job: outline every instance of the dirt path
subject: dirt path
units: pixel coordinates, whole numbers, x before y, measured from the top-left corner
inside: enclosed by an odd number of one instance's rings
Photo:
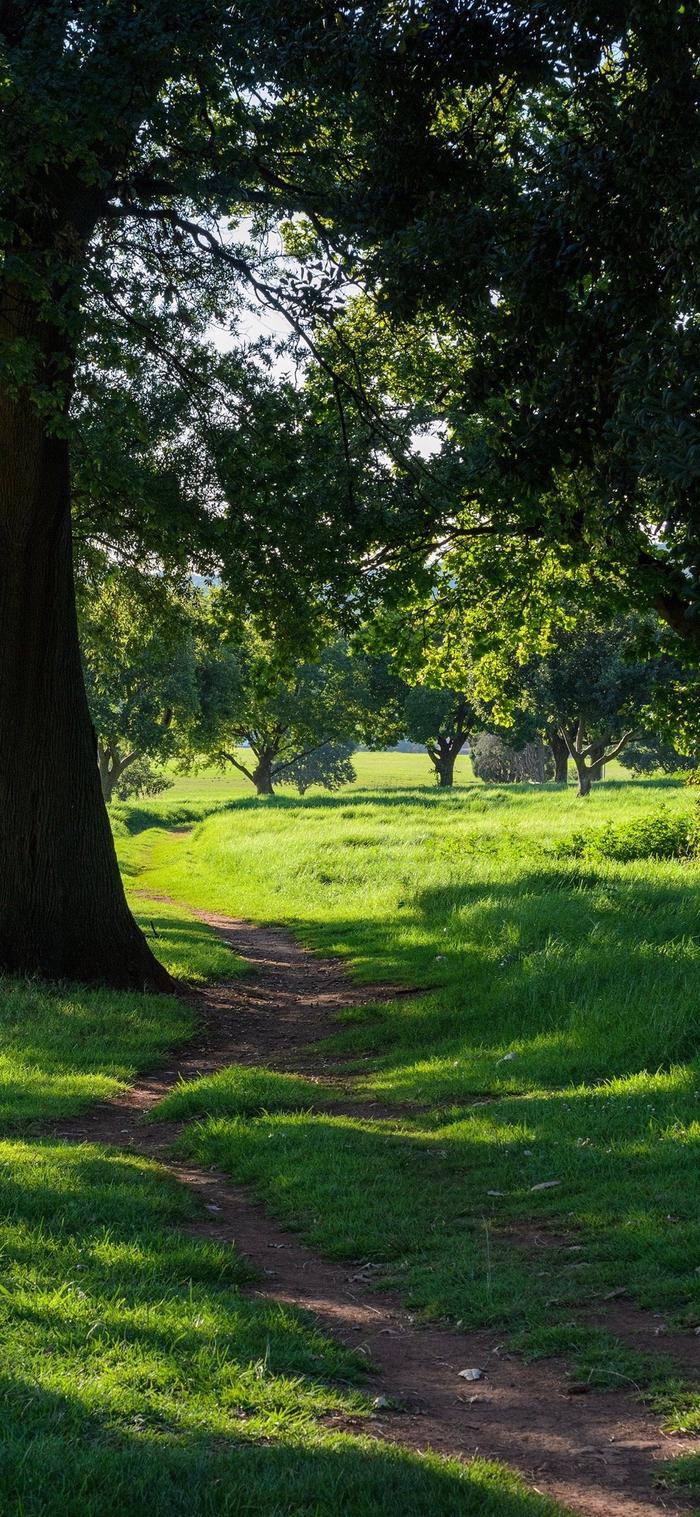
[[[174,1083],[239,1062],[256,1062],[326,1080],[326,1061],[308,1046],[329,1030],[329,1014],[350,1006],[403,993],[386,986],[361,986],[347,979],[339,962],[313,956],[282,932],[207,913],[197,913],[258,971],[198,996],[203,1030],[167,1067],[142,1078],[126,1095],[79,1118],[51,1125],[53,1135],[132,1148],[157,1159],[202,1199],[201,1213],[189,1232],[233,1244],[255,1264],[261,1275],[251,1294],[307,1308],[327,1331],[366,1355],[373,1368],[371,1384],[380,1403],[370,1424],[358,1419],[357,1429],[418,1450],[430,1448],[467,1459],[477,1453],[510,1463],[535,1487],[587,1517],[649,1517],[653,1513],[687,1513],[693,1506],[663,1489],[654,1476],[656,1465],[697,1445],[694,1439],[661,1433],[658,1421],[624,1391],[573,1394],[564,1364],[552,1360],[529,1366],[508,1353],[494,1332],[462,1333],[419,1325],[392,1294],[371,1290],[371,1269],[328,1262],[275,1224],[249,1192],[215,1173],[173,1161],[168,1152],[178,1124],[144,1122],[143,1117]],[[680,1347],[683,1362],[698,1363],[700,1342],[685,1334],[662,1339],[664,1352]],[[387,1119],[400,1117],[403,1108],[365,1101],[351,1109]],[[476,1384],[459,1379],[459,1370],[478,1366],[485,1374]],[[635,1312],[632,1328],[648,1322],[650,1339],[655,1318]],[[332,1418],[329,1426],[350,1427],[343,1418]]]

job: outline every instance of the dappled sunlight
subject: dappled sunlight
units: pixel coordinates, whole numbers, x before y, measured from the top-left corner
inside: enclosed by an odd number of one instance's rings
[[[498,1251],[498,1238],[507,1239],[509,1225],[522,1221],[572,1232],[580,1249],[574,1271],[559,1282],[556,1295],[564,1308],[619,1286],[621,1278],[633,1299],[700,1314],[700,1182],[696,1147],[700,1132],[697,1094],[688,1071],[678,1070],[663,1076],[638,1075],[597,1088],[565,1088],[413,1118],[400,1116],[391,1122],[305,1113],[261,1116],[251,1121],[220,1117],[194,1127],[188,1142],[201,1159],[227,1168],[236,1179],[253,1182],[283,1221],[299,1226],[325,1251],[347,1257],[367,1257],[399,1265],[417,1303],[430,1306],[438,1274],[443,1307],[466,1322],[492,1321],[496,1302],[506,1308],[515,1265]],[[551,1291],[525,1253],[517,1265],[526,1320],[536,1319]],[[483,1276],[483,1217],[495,1238],[489,1301],[482,1298],[484,1281],[475,1287],[474,1270]],[[663,1250],[649,1250],[654,1237],[665,1239]]]
[[[466,1465],[338,1433],[312,1440],[303,1421],[284,1429],[280,1442],[261,1441],[243,1403],[230,1405],[230,1430],[225,1432],[198,1423],[175,1426],[147,1399],[123,1409],[94,1402],[89,1390],[77,1391],[75,1379],[58,1387],[41,1386],[23,1369],[8,1367],[0,1377],[0,1405],[3,1417],[3,1459],[0,1474],[0,1497],[8,1510],[42,1513],[44,1517],[72,1517],[82,1509],[125,1517],[141,1517],[145,1510],[173,1517],[209,1517],[213,1489],[231,1510],[247,1511],[254,1490],[256,1511],[313,1511],[320,1517],[336,1517],[338,1510],[361,1517],[382,1517],[386,1511],[409,1511],[416,1517],[550,1517],[555,1508],[506,1471],[479,1458]],[[270,1407],[270,1432],[274,1433],[277,1419]]]
[[[540,1286],[524,1251],[514,1257],[508,1230],[525,1222],[575,1232],[586,1252],[556,1285],[561,1310],[624,1283],[634,1297],[689,1314],[699,1310],[700,1194],[695,1174],[699,1075],[682,1061],[696,1053],[700,988],[700,870],[674,861],[561,863],[541,842],[581,821],[574,797],[524,787],[475,787],[448,797],[392,791],[247,805],[201,823],[195,836],[163,854],[161,880],[188,900],[262,919],[284,918],[309,946],[346,955],[359,980],[385,978],[424,989],[423,994],[346,1012],[330,1032],[323,1049],[353,1081],[353,1094],[432,1104],[434,1112],[385,1124],[303,1113],[242,1119],[246,1101],[222,1104],[190,1133],[196,1153],[257,1185],[283,1218],[302,1226],[315,1243],[344,1257],[375,1256],[390,1263],[417,1304],[477,1323],[506,1319],[516,1296],[530,1325],[543,1316],[553,1288],[548,1276]],[[610,785],[595,796],[595,820],[643,811],[654,785]],[[669,805],[688,806],[687,792],[665,784]],[[196,1115],[205,1111],[195,1091],[177,1101]],[[487,1280],[482,1219],[493,1233]],[[665,1255],[648,1244],[664,1231],[670,1243]]]

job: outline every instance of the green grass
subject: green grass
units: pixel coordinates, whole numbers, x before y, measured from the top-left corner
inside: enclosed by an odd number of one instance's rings
[[[162,816],[163,808],[186,808],[200,819],[202,815],[236,800],[254,795],[252,783],[229,765],[222,770],[217,767],[206,768],[190,774],[180,774],[173,765],[170,770],[171,787],[159,799],[112,807],[132,815],[135,806]],[[357,776],[356,781],[342,790],[344,796],[369,788],[383,790],[412,788],[435,789],[434,770],[426,753],[388,752],[357,752],[352,760]],[[469,757],[463,754],[457,758],[455,766],[455,785],[458,790],[476,784]],[[615,760],[607,769],[607,778],[630,780],[630,776]],[[281,786],[279,793],[283,796],[294,796],[294,790]],[[325,793],[320,787],[315,787],[308,794],[321,796]],[[573,765],[569,764],[571,785],[574,779]],[[245,761],[245,751],[240,749],[240,755]],[[172,825],[181,825],[173,820]]]
[[[25,1517],[143,1517],[216,1517],[244,1513],[376,1517],[387,1510],[427,1517],[554,1517],[555,1509],[504,1471],[478,1460],[468,1468],[436,1457],[419,1458],[360,1437],[325,1432],[322,1419],[340,1412],[361,1419],[368,1406],[365,1363],[320,1334],[310,1319],[285,1307],[248,1299],[239,1292],[249,1270],[231,1249],[195,1241],[179,1230],[194,1210],[188,1196],[153,1164],[94,1144],[0,1140],[0,1404],[4,1436],[0,1472],[0,1510]]]
[[[343,1014],[325,1044],[357,1094],[427,1104],[428,1113],[387,1123],[315,1113],[291,1088],[284,1109],[243,1104],[233,1084],[208,1105],[194,1086],[177,1097],[180,1112],[200,1118],[186,1132],[187,1151],[253,1185],[278,1216],[329,1254],[380,1263],[415,1308],[471,1326],[499,1325],[528,1353],[567,1352],[586,1376],[649,1386],[673,1426],[700,1427],[700,1398],[657,1359],[642,1364],[604,1334],[582,1329],[579,1309],[623,1288],[631,1300],[685,1326],[700,1325],[700,1056],[697,1009],[700,999],[700,865],[673,859],[561,858],[556,845],[575,831],[640,822],[663,806],[671,818],[695,811],[693,796],[677,783],[611,781],[584,803],[553,788],[464,786],[450,796],[412,786],[270,802],[244,801],[203,821],[186,840],[160,837],[144,878],[188,901],[264,921],[284,921],[311,947],[344,955],[359,980],[390,979],[424,989],[422,994]],[[533,1225],[555,1239],[546,1251],[529,1246]]]
[[[326,1418],[349,1414],[361,1424],[374,1392],[365,1361],[322,1335],[309,1316],[242,1293],[250,1269],[234,1250],[187,1235],[197,1203],[163,1168],[132,1153],[38,1135],[36,1122],[79,1112],[87,1103],[113,1095],[193,1029],[193,1012],[179,999],[8,980],[0,986],[0,1311],[0,1511],[8,1517],[253,1517],[382,1517],[386,1511],[412,1517],[546,1517],[558,1510],[505,1471],[478,1459],[469,1466],[431,1456],[419,1457],[357,1435],[330,1431]],[[135,898],[143,922],[155,928],[154,944],[173,971],[194,979],[231,971],[232,958],[210,931],[180,908]],[[251,1074],[226,1076],[226,1102],[247,1110],[274,1105],[278,1080]],[[117,829],[132,886],[160,833],[151,817]],[[319,1097],[313,1082],[291,1081],[296,1102],[309,1087]],[[285,1081],[276,1098],[287,1101],[293,1092]],[[130,848],[146,841],[138,857]]]
[[[156,801],[142,803],[147,807],[181,806],[208,811],[255,794],[252,783],[229,765],[222,770],[214,767],[189,774],[180,774],[173,768],[169,774],[173,785]],[[407,786],[435,787],[434,770],[426,753],[360,752],[352,756],[358,779],[342,791],[345,796],[368,786],[384,790]],[[458,786],[473,783],[471,763],[467,755],[459,755],[455,768],[455,779]],[[283,796],[295,795],[292,788],[281,786],[279,793]],[[320,787],[315,787],[309,794],[326,794]],[[131,802],[123,810],[131,811]],[[241,757],[245,760],[245,754],[241,749]]]
[[[42,1118],[57,1118],[84,1109],[89,1103],[116,1095],[134,1076],[136,1070],[154,1064],[175,1044],[191,1032],[195,1023],[191,1009],[174,997],[129,994],[74,986],[48,986],[40,981],[0,980],[0,1127],[4,1130],[21,1127]]]
[[[163,901],[132,897],[130,903],[132,910],[157,958],[163,962],[175,978],[197,985],[214,980],[226,980],[249,972],[246,964],[227,947],[213,930],[184,911],[179,906]]]
[[[195,984],[230,978],[249,971],[243,961],[225,946],[214,931],[177,903],[151,898],[142,890],[142,873],[165,835],[172,845],[172,830],[187,827],[218,808],[202,804],[194,807],[155,801],[151,804],[114,805],[110,812],[118,859],[131,909],[156,956],[176,979]]]
[[[158,1105],[158,1117],[180,1120],[196,1116],[235,1115],[253,1115],[310,1106],[320,1102],[329,1103],[342,1095],[338,1088],[305,1078],[247,1066],[230,1066],[216,1074],[179,1084]]]

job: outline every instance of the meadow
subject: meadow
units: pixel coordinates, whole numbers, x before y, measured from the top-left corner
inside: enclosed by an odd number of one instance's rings
[[[633,835],[638,853],[698,810],[692,792],[676,781],[610,779],[585,803],[551,786],[484,787],[465,778],[446,796],[418,778],[420,755],[390,755],[391,782],[381,786],[381,755],[361,755],[365,768],[353,790],[262,802],[241,795],[176,838],[157,828],[147,833],[141,883],[184,902],[288,926],[307,946],[343,957],[355,978],[411,985],[416,995],[344,1013],[324,1045],[348,1093],[396,1104],[394,1121],[313,1112],[313,1088],[270,1089],[269,1076],[218,1077],[169,1097],[169,1114],[188,1117],[187,1151],[253,1185],[275,1214],[331,1256],[368,1259],[420,1312],[473,1327],[498,1324],[524,1354],[565,1353],[581,1378],[600,1384],[630,1383],[651,1396],[674,1427],[700,1427],[700,1398],[658,1354],[641,1355],[585,1317],[612,1296],[663,1315],[666,1325],[700,1325],[700,1240],[698,1003],[700,998],[700,868],[692,857],[604,857],[576,846],[575,836]],[[530,1245],[534,1229],[552,1240],[545,1257]]]
[[[2,1321],[0,1510],[23,1517],[118,1517],[217,1517],[244,1514],[378,1517],[388,1510],[424,1517],[552,1517],[556,1508],[502,1468],[479,1459],[467,1466],[436,1456],[419,1456],[361,1435],[374,1393],[365,1361],[322,1334],[308,1315],[245,1294],[252,1270],[234,1249],[190,1237],[186,1230],[197,1203],[156,1162],[88,1140],[68,1142],[51,1125],[127,1088],[139,1069],[150,1068],[193,1031],[197,1013],[185,999],[7,980],[0,998],[2,1093],[0,1108],[0,1317]],[[115,808],[114,823],[127,883],[142,924],[172,972],[198,985],[244,969],[210,930],[180,906],[146,899],[137,892],[151,886],[149,869],[159,849],[191,842],[151,823],[172,823],[172,801],[161,803],[161,817],[142,807]],[[337,1414],[350,1415],[359,1432],[332,1431],[325,1423]]]
[[[692,856],[609,858],[566,841],[634,830],[637,854],[697,810],[693,794],[677,782],[610,779],[585,804],[553,787],[489,787],[471,781],[465,761],[452,794],[437,792],[421,755],[366,754],[352,789],[259,801],[226,775],[183,776],[163,798],[113,807],[113,825],[127,888],[145,931],[174,974],[197,985],[247,971],[189,908],[202,907],[284,925],[313,949],[340,955],[359,982],[392,981],[416,993],[346,1011],[331,1026],[323,1050],[344,1112],[316,1111],[319,1086],[263,1068],[232,1069],[175,1089],[160,1112],[186,1122],[180,1143],[191,1156],[253,1186],[275,1215],[329,1256],[370,1261],[377,1286],[391,1282],[419,1314],[471,1326],[496,1326],[521,1355],[563,1354],[574,1377],[648,1396],[669,1427],[698,1430],[700,1396],[661,1351],[639,1353],[604,1325],[608,1297],[657,1312],[666,1325],[700,1326],[700,1067],[698,1049],[700,867]],[[543,1517],[555,1508],[497,1466],[428,1459],[323,1425],[329,1413],[369,1414],[372,1386],[359,1359],[325,1337],[304,1314],[248,1298],[249,1266],[235,1251],[192,1239],[184,1231],[194,1203],[154,1162],[90,1143],[70,1144],[41,1126],[118,1092],[191,1033],[197,1015],[186,1000],[14,981],[3,986],[0,1174],[4,1451],[0,1472],[1,1508],[22,1514],[191,1513],[397,1513],[466,1517]],[[386,1120],[351,1114],[353,1098],[380,1098]],[[677,1479],[700,1486],[692,1454]]]

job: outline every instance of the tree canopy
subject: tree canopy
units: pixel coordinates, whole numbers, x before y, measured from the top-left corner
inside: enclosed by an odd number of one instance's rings
[[[196,720],[199,704],[197,660],[197,609],[194,596],[175,597],[162,581],[111,572],[98,583],[93,577],[80,596],[80,631],[88,701],[96,736],[98,764],[104,799],[110,801],[116,790],[123,795],[125,784],[145,788],[154,783],[165,761],[186,748],[188,725]]]
[[[315,0],[247,0],[234,11],[224,0],[2,0],[0,7],[0,533],[4,566],[0,587],[0,962],[4,968],[134,984],[168,984],[127,911],[99,787],[79,653],[72,566],[87,574],[94,553],[172,576],[219,573],[252,609],[310,651],[323,619],[351,623],[404,563],[418,584],[447,546],[470,546],[473,605],[510,591],[533,550],[574,566],[603,561],[617,595],[653,606],[683,637],[696,639],[699,453],[695,418],[699,15],[674,0],[552,6],[520,0],[493,7],[387,3],[329,9]],[[286,321],[286,343],[262,339],[251,314],[260,305]],[[428,461],[415,446],[419,431],[432,441]]]

